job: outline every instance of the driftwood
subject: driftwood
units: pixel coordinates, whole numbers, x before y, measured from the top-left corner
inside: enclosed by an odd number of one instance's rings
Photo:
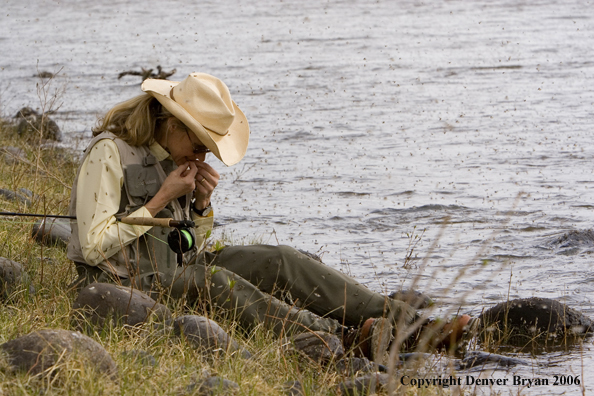
[[[141,68],[141,72],[137,71],[131,70],[121,72],[118,76],[118,80],[127,75],[141,76],[143,81],[149,78],[156,79],[163,79],[165,80],[176,72],[176,69],[174,69],[169,72],[164,71],[159,64],[157,67],[157,73],[153,73],[154,68],[149,69]]]

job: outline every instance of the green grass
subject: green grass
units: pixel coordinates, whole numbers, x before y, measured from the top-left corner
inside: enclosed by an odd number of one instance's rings
[[[209,312],[209,316],[218,320],[219,324],[254,356],[247,360],[237,356],[206,356],[181,339],[153,331],[150,323],[139,329],[113,327],[87,334],[106,348],[118,366],[118,381],[113,381],[101,376],[75,360],[58,364],[52,375],[29,375],[25,373],[12,373],[4,360],[0,359],[0,395],[113,395],[172,395],[183,394],[186,387],[200,380],[206,373],[215,374],[239,384],[239,395],[284,395],[283,384],[288,381],[298,380],[303,384],[308,395],[337,395],[337,385],[346,379],[330,368],[305,361],[295,354],[283,351],[280,340],[261,327],[246,333],[236,327],[236,322],[217,316],[217,312]],[[64,248],[43,246],[30,237],[34,219],[2,216],[0,220],[0,256],[21,263],[36,293],[30,294],[28,284],[18,288],[0,304],[0,344],[36,330],[59,328],[73,330],[70,314],[76,293],[67,287],[77,277],[74,267],[68,259]],[[19,136],[6,123],[0,123],[0,147],[13,146],[24,149],[26,160],[9,164],[0,157],[0,188],[16,191],[24,187],[36,194],[30,206],[0,197],[1,211],[30,213],[67,214],[71,187],[78,164],[69,151],[58,149],[44,149]],[[140,363],[124,354],[125,351],[143,351],[153,356],[158,363],[154,366]],[[178,301],[168,304],[174,316],[189,314],[207,315]],[[449,394],[451,390],[438,388],[421,389],[406,388],[403,393],[426,395]]]

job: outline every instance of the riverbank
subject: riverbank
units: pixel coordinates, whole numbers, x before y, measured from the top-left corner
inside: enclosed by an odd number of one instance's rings
[[[0,389],[7,394],[15,395],[46,394],[93,394],[169,394],[173,395],[194,394],[203,380],[215,376],[238,384],[238,389],[230,393],[245,395],[277,395],[292,394],[289,389],[298,381],[307,395],[339,394],[340,384],[355,378],[354,374],[344,375],[331,366],[315,364],[283,349],[280,340],[261,328],[247,334],[236,328],[235,323],[218,317],[216,311],[207,314],[218,321],[221,327],[253,356],[249,359],[236,355],[228,356],[223,354],[213,357],[195,349],[190,343],[180,339],[158,339],[146,336],[151,330],[147,326],[134,329],[114,326],[100,331],[91,331],[86,334],[104,347],[118,366],[117,380],[111,380],[75,364],[58,364],[51,372],[33,375],[11,371],[4,359],[0,373]],[[74,268],[67,258],[65,248],[58,246],[45,246],[36,242],[30,235],[34,220],[27,218],[4,216],[0,219],[0,256],[21,264],[25,275],[21,284],[6,291],[3,302],[0,306],[0,344],[39,330],[48,329],[76,330],[71,321],[72,305],[78,294],[68,286],[77,277]],[[14,192],[14,196],[0,195],[0,210],[7,212],[35,213],[61,215],[67,214],[71,186],[78,165],[74,153],[48,145],[40,145],[36,136],[22,137],[4,122],[0,126],[0,147],[14,148],[3,152],[0,161],[0,185],[3,190]],[[449,387],[431,386],[427,388],[404,387],[413,394],[449,394]],[[189,314],[206,315],[181,304],[169,304],[173,318]],[[130,356],[144,356],[140,360]]]

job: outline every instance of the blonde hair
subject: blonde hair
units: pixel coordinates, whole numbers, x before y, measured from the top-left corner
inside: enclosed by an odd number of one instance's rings
[[[149,145],[155,141],[155,132],[159,130],[160,125],[165,121],[174,116],[165,108],[151,94],[144,94],[118,104],[108,111],[103,117],[98,120],[97,124],[92,130],[94,137],[103,132],[111,132],[127,143],[132,146],[138,146]]]

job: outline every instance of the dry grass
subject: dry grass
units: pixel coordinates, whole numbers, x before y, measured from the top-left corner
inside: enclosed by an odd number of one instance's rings
[[[93,372],[75,361],[62,362],[52,369],[52,375],[31,376],[25,373],[12,373],[4,362],[0,368],[0,395],[66,395],[77,394],[100,395],[114,394],[131,395],[168,395],[189,394],[186,388],[201,380],[206,373],[215,374],[239,384],[241,395],[286,395],[283,384],[288,381],[300,381],[308,395],[337,395],[337,385],[346,379],[330,368],[306,362],[295,355],[283,352],[278,339],[261,327],[246,333],[237,328],[235,322],[219,318],[211,312],[223,328],[253,354],[253,358],[248,360],[235,356],[206,356],[182,340],[150,331],[150,323],[142,329],[111,328],[88,335],[105,347],[118,365],[118,381],[112,381]],[[74,267],[68,259],[64,248],[43,246],[35,242],[31,236],[31,230],[34,219],[2,216],[0,220],[0,256],[22,264],[35,291],[32,295],[27,284],[15,291],[0,304],[0,344],[39,329],[72,329],[70,317],[71,307],[76,295],[66,287],[76,278]],[[0,132],[0,147],[12,146],[21,148],[26,155],[23,161],[7,161],[0,157],[0,187],[14,191],[24,188],[35,193],[30,205],[0,197],[1,211],[30,213],[67,214],[71,186],[78,164],[67,151],[53,148],[45,148],[19,136],[3,123]],[[436,387],[417,389],[413,387],[397,387],[399,394],[437,395],[451,393],[451,389]],[[174,316],[186,314],[203,314],[179,302],[174,302],[169,304]],[[141,351],[155,358],[156,365],[144,364],[124,352]]]

